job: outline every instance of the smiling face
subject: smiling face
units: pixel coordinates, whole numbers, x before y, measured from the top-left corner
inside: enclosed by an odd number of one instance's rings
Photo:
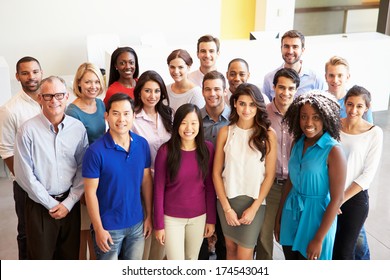
[[[203,90],[202,92],[206,103],[206,107],[209,108],[222,108],[223,110],[224,104],[224,100],[227,93],[226,92],[223,87],[223,81],[220,79],[208,79],[204,81],[203,86]]]
[[[109,126],[110,130],[110,134],[114,137],[120,137],[129,133],[129,131],[132,127],[134,118],[134,113],[131,106],[130,102],[127,100],[119,100],[121,101],[116,101],[111,104],[111,107],[108,113],[105,113],[105,119]]]
[[[321,118],[321,116],[314,107],[312,107],[308,102],[301,107],[300,112],[300,128],[307,138],[314,142],[316,142],[323,134],[323,122]]]
[[[24,92],[28,94],[34,94],[38,92],[40,83],[42,79],[42,71],[39,65],[36,61],[31,61],[27,62],[24,62],[19,64],[18,70],[16,74],[16,79],[20,82]]]
[[[91,99],[93,99],[97,97],[97,96],[101,91],[101,86],[100,81],[96,74],[91,71],[87,71],[80,80],[78,84],[82,98]]]
[[[350,96],[345,102],[346,113],[349,120],[355,120],[362,119],[365,112],[369,111],[368,110],[367,104],[362,96]]]
[[[348,81],[350,77],[350,75],[346,66],[342,65],[328,65],[326,70],[325,77],[326,81],[328,85],[328,91],[333,94],[337,97],[343,97],[346,93],[346,86]]]
[[[292,79],[286,77],[280,76],[277,83],[274,87],[275,94],[275,98],[274,100],[277,108],[288,107],[291,105],[294,99],[294,96],[297,90],[296,85]]]
[[[246,65],[241,61],[235,61],[230,64],[227,74],[226,72],[226,74],[229,85],[229,88],[232,93],[234,93],[239,85],[243,83],[246,83],[250,76],[250,74]]]
[[[199,45],[199,50],[197,54],[197,56],[200,61],[201,66],[202,68],[213,69],[215,68],[216,62],[219,55],[216,44],[214,41],[210,41],[212,42],[201,42]]]
[[[281,48],[282,56],[282,57],[286,64],[290,66],[290,67],[300,61],[302,55],[304,51],[304,48],[302,48],[302,43],[300,39],[301,38],[295,38],[285,37],[283,40]]]
[[[257,108],[255,103],[251,96],[249,95],[240,95],[236,101],[234,103],[234,107],[235,107],[240,120],[245,121],[253,120],[257,112]]]
[[[120,79],[128,80],[133,78],[134,73],[136,69],[135,70],[136,67],[135,58],[133,54],[125,51],[120,54],[117,59],[116,62],[115,66],[120,75]]]
[[[38,96],[39,103],[41,104],[43,113],[49,121],[53,124],[57,124],[63,119],[69,95],[67,92],[66,87],[60,80],[54,78],[45,82],[41,86],[41,90]],[[52,95],[50,100],[46,100],[42,97],[45,95]],[[58,99],[53,96],[58,93]]]
[[[145,83],[141,90],[141,92],[140,96],[143,106],[143,108],[148,109],[154,109],[161,97],[161,90],[159,85],[157,82],[150,80]]]
[[[185,62],[182,58],[175,58],[169,62],[169,71],[171,76],[175,82],[179,82],[183,80],[187,79],[188,71],[189,73],[190,68]]]
[[[181,142],[184,143],[190,143],[195,142],[195,139],[199,132],[200,125],[198,117],[195,111],[188,113],[182,121],[179,127],[178,132],[181,138]]]

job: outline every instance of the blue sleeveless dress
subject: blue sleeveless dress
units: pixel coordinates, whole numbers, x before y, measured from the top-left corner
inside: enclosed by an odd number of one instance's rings
[[[330,201],[328,169],[327,162],[329,153],[334,146],[341,145],[326,132],[325,132],[317,142],[313,146],[308,147],[304,155],[302,155],[305,136],[303,135],[294,146],[291,153],[289,164],[289,175],[293,186],[285,202],[282,213],[280,232],[280,245],[292,246],[292,251],[298,251],[307,258],[306,250],[309,243],[313,238],[319,227],[326,209]],[[319,259],[326,260],[331,260],[336,230],[337,216],[323,241],[322,251]]]

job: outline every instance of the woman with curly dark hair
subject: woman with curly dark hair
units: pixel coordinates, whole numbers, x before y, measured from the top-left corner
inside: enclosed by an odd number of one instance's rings
[[[346,160],[341,146],[339,142],[340,136],[340,129],[339,106],[337,101],[332,95],[319,91],[311,91],[305,94],[298,96],[290,106],[284,118],[294,139],[294,143],[289,162],[289,175],[285,185],[275,223],[275,238],[283,247],[284,254],[286,259],[306,259],[315,260],[319,259],[328,260],[332,259],[332,255],[337,221],[336,216],[343,200],[343,193],[346,176]]]
[[[276,169],[277,148],[276,133],[270,126],[270,122],[261,92],[256,86],[248,83],[244,83],[239,86],[230,100],[232,110],[229,125],[221,128],[218,135],[214,163],[213,180],[218,198],[217,207],[225,240],[227,253],[227,259],[253,259],[253,251],[263,222],[265,210],[264,201],[273,183]]]

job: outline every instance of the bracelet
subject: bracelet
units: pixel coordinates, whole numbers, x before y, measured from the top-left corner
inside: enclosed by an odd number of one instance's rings
[[[232,209],[232,208],[227,209],[229,210],[224,210],[225,213],[229,213]]]

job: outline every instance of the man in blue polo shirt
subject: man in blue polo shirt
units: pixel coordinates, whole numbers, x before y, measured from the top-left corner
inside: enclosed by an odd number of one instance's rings
[[[85,195],[88,211],[91,218],[93,229],[92,233],[95,244],[97,259],[108,260],[118,259],[120,254],[121,259],[141,260],[144,248],[144,240],[151,234],[152,228],[152,180],[150,168],[151,160],[149,147],[146,140],[130,131],[134,118],[134,105],[132,99],[125,94],[117,93],[110,98],[106,109],[105,118],[109,126],[108,132],[101,138],[93,143],[85,154],[83,162],[83,173],[85,188]]]

